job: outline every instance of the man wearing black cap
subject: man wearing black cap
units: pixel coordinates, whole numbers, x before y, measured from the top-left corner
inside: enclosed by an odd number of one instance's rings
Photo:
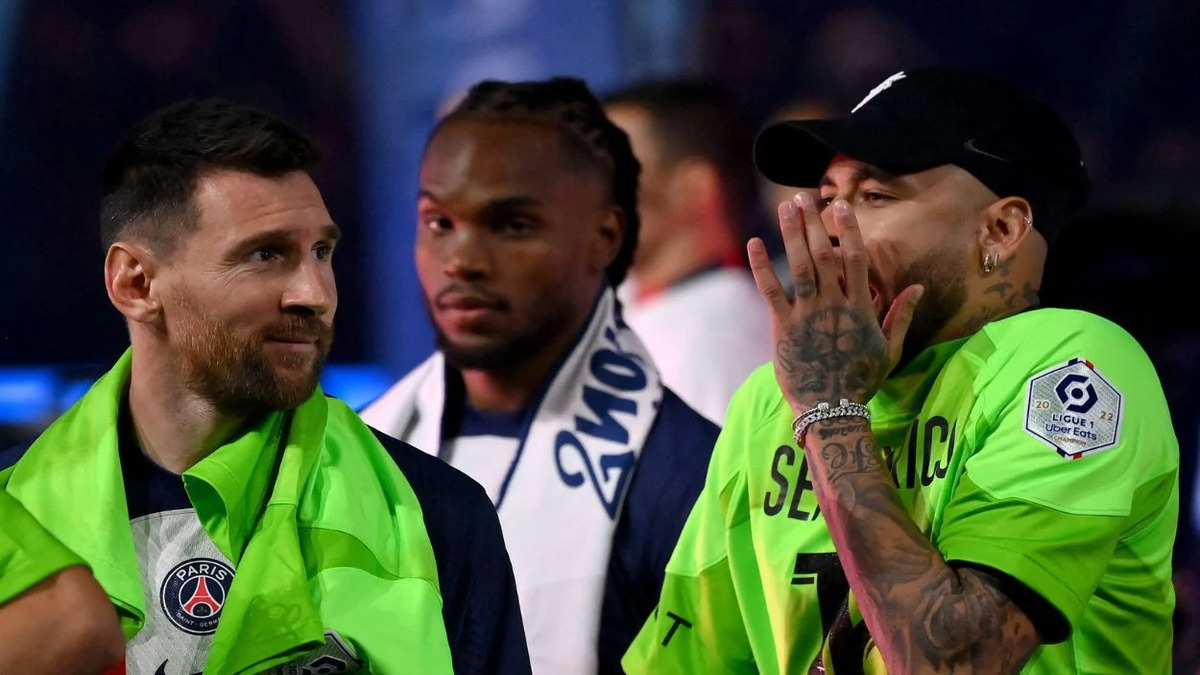
[[[1076,141],[1054,110],[988,75],[930,68],[894,75],[874,88],[846,119],[776,123],[759,134],[755,162],[770,181],[821,190],[780,205],[780,225],[796,287],[794,298],[784,293],[759,240],[747,246],[760,291],[774,315],[775,365],[758,370],[733,398],[705,485],[667,569],[660,605],[623,660],[628,672],[1169,672],[1174,599],[1170,563],[1178,512],[1178,448],[1158,377],[1141,347],[1122,329],[1094,314],[1036,307],[1048,240],[1087,199],[1088,181]]]

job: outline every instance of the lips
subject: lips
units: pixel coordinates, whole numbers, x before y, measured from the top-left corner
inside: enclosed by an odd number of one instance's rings
[[[473,289],[452,286],[444,290],[437,295],[435,302],[436,307],[440,310],[474,311],[479,310],[501,311],[506,309],[506,303],[500,298],[492,294]]]
[[[882,289],[874,273],[869,271],[868,274],[868,288],[872,305],[878,317],[882,322],[885,308],[882,300],[884,296]],[[845,277],[839,274],[838,281],[844,292],[845,289]]]
[[[269,332],[267,336],[268,340],[277,342],[295,344],[313,344],[323,341],[326,337],[325,331],[319,330],[305,330],[303,331]]]
[[[879,321],[882,322],[887,310],[887,305],[883,291],[874,279],[869,279],[868,286],[872,305]]]
[[[269,329],[266,334],[266,340],[287,345],[316,345],[330,342],[332,338],[332,329],[318,319],[311,317],[293,316]]]
[[[272,341],[288,344],[314,344],[320,341],[319,336],[305,337],[300,337],[290,336],[286,337],[272,336],[267,338]]]
[[[482,297],[476,296],[452,294],[439,299],[438,304],[439,309],[460,310],[494,310],[499,309],[498,303]]]
[[[468,335],[489,334],[497,330],[502,313],[508,309],[508,303],[498,296],[475,287],[459,284],[455,284],[447,287],[435,296],[431,304],[440,330],[449,335],[455,335],[461,338]]]

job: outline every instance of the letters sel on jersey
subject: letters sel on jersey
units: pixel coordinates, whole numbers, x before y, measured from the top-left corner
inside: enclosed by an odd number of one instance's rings
[[[170,571],[163,581],[160,591],[160,601],[165,616],[180,630],[195,635],[206,635],[214,633],[234,576],[233,570],[223,562],[206,558],[196,558],[182,562]]]
[[[1123,408],[1123,396],[1087,359],[1075,358],[1062,365],[1054,367],[1032,377],[1029,381],[1025,427],[1027,432],[1048,444],[1065,458],[1074,460],[1095,452],[1113,447],[1119,442]]]

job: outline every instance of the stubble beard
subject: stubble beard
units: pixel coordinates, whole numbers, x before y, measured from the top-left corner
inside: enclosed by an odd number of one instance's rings
[[[947,250],[931,251],[901,271],[897,276],[893,289],[897,293],[913,284],[921,284],[925,289],[905,338],[901,359],[896,367],[900,368],[933,343],[934,339],[960,311],[966,302],[967,292],[965,274],[958,262],[960,257]]]
[[[426,311],[435,332],[436,345],[450,365],[459,370],[504,371],[519,367],[537,355],[571,324],[571,310],[565,303],[557,303],[543,312],[526,326],[510,334],[499,336],[478,345],[466,345],[452,341],[438,323],[430,301],[426,297],[425,302]]]
[[[183,302],[184,313],[171,331],[176,335],[183,376],[187,387],[224,414],[246,416],[295,408],[309,398],[316,388],[333,339],[333,329],[314,316],[288,315],[275,329],[320,333],[317,355],[285,353],[271,360],[265,352],[265,337],[260,334],[245,338],[194,309],[193,303]]]

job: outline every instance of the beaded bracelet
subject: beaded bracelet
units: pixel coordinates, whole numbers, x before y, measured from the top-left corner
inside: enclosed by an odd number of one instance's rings
[[[843,417],[860,417],[870,422],[871,415],[867,406],[849,401],[848,399],[841,398],[837,407],[831,407],[828,402],[822,402],[799,415],[793,421],[792,426],[796,443],[801,446],[803,438],[809,427],[819,421]]]

